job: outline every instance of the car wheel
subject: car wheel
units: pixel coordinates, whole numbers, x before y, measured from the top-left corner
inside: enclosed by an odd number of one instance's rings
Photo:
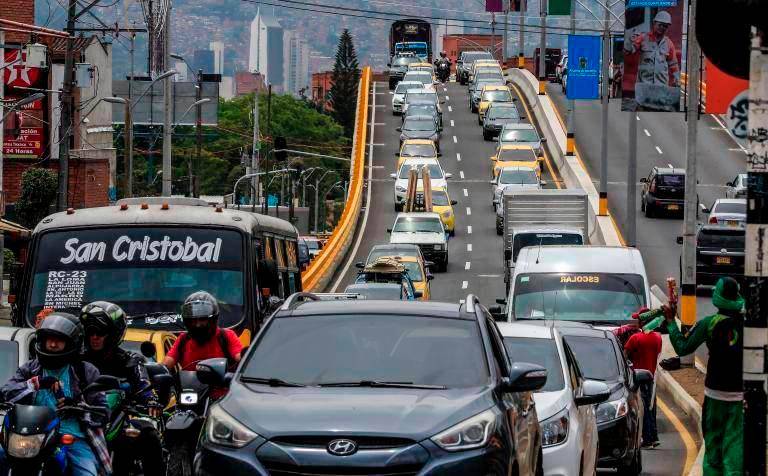
[[[642,452],[639,448],[635,451],[635,455],[632,461],[627,465],[623,465],[617,468],[617,474],[621,476],[636,476],[640,474],[642,470]]]
[[[645,216],[648,218],[653,218],[655,214],[653,208],[649,203],[645,203]]]

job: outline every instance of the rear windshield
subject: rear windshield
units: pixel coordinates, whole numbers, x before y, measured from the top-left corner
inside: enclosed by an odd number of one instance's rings
[[[436,150],[433,144],[405,144],[401,152],[401,157],[436,157]]]
[[[428,164],[416,164],[412,165],[407,163],[404,163],[400,170],[398,177],[400,179],[408,179],[410,169],[413,167],[419,168],[422,167],[426,167],[428,170],[431,179],[443,179],[444,177],[439,165],[434,163]]]
[[[489,118],[494,119],[519,119],[519,113],[515,107],[493,107],[488,111]]]
[[[532,169],[503,169],[498,180],[500,184],[534,185],[538,183],[536,172]]]
[[[535,130],[531,129],[514,129],[510,130],[506,130],[502,132],[500,139],[501,142],[538,142],[539,138],[538,134]]]
[[[423,87],[422,83],[416,84],[411,83],[405,84],[401,82],[397,86],[395,90],[396,94],[402,94],[406,92],[407,91],[414,90],[418,90],[423,88]]]
[[[500,161],[524,161],[528,162],[537,160],[536,156],[532,149],[526,148],[519,149],[505,149],[500,151],[499,156]]]
[[[663,175],[658,175],[657,180],[658,184],[662,186],[677,187],[683,187],[685,183],[685,175],[680,175],[667,174]]]
[[[568,233],[519,233],[514,236],[513,243],[513,261],[516,261],[519,251],[524,247],[546,245],[583,245],[583,239],[581,235]]]
[[[547,377],[545,385],[540,391],[545,392],[557,391],[564,389],[564,380],[561,363],[555,341],[551,339],[530,338],[522,337],[505,337],[504,342],[509,358],[511,362],[524,362],[542,366],[547,370]]]
[[[419,257],[418,250],[415,249],[406,251],[407,250],[401,250],[389,248],[373,248],[370,252],[367,258],[366,263],[372,263],[377,259],[384,256],[410,256]]]
[[[746,205],[746,201],[742,202],[718,202],[712,212],[715,213],[744,214],[747,214]]]
[[[482,94],[482,98],[484,101],[501,102],[512,102],[512,97],[509,91],[499,90],[490,90],[492,91],[487,91]]]
[[[413,119],[415,118],[407,117],[401,129],[411,131],[430,131],[435,130],[436,126],[433,120]]]
[[[423,281],[424,277],[420,266],[418,262],[410,261],[401,261],[401,263],[405,268],[409,277],[412,281],[419,282]]]
[[[440,220],[438,217],[420,217],[410,216],[408,217],[402,217],[397,220],[393,228],[393,232],[426,233],[445,233]]]
[[[424,84],[432,84],[432,78],[429,73],[409,72],[404,78],[404,80],[411,81],[418,81]]]
[[[698,233],[697,244],[699,247],[714,248],[741,249],[745,249],[745,231],[742,229],[722,228],[724,229],[703,229]]]
[[[450,203],[446,192],[442,190],[432,190],[432,206],[446,206],[450,205]]]
[[[605,381],[615,381],[619,380],[619,370],[617,358],[613,344],[610,340],[606,338],[579,336],[566,336],[564,340],[574,354],[578,365],[583,375],[587,379]]]
[[[406,100],[408,101],[419,100],[437,102],[437,98],[435,94],[431,93],[410,92],[406,94]]]

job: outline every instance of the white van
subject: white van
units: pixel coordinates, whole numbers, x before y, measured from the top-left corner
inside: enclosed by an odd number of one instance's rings
[[[621,325],[632,322],[631,315],[639,309],[652,303],[650,289],[642,256],[636,248],[597,246],[535,246],[522,248],[517,258],[508,294],[506,317],[508,321],[532,319],[547,319],[576,321],[605,326]]]

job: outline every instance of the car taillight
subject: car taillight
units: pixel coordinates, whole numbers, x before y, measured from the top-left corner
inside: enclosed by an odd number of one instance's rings
[[[709,219],[709,223],[712,224],[717,224],[718,222],[717,218],[715,217],[710,217]]]
[[[655,193],[656,189],[656,185],[655,182],[650,185],[649,190],[650,193]]]

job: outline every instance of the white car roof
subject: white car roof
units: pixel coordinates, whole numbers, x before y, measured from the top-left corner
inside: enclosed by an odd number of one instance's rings
[[[634,248],[626,247],[594,246],[540,246],[522,248],[516,262],[516,273],[580,272],[597,273],[624,273],[645,275],[645,270],[640,251]]]
[[[432,157],[408,157],[403,161],[403,166],[408,165],[413,165],[434,164],[439,164],[439,162],[436,158]],[[420,117],[419,115],[414,117]],[[427,117],[429,116],[424,116]]]
[[[508,123],[503,125],[503,130],[510,129],[531,129],[535,130],[534,126],[532,124],[526,123]]]
[[[721,203],[738,204],[746,204],[746,199],[744,198],[718,198],[715,202],[715,204]]]
[[[401,218],[413,218],[418,217],[422,218],[426,217],[429,218],[440,219],[440,214],[433,212],[405,212],[399,213],[396,217],[396,221]]]
[[[497,325],[503,337],[522,337],[546,339],[554,339],[552,329],[548,326],[527,324],[524,322],[498,322]]]
[[[0,340],[9,340],[13,339],[18,341],[21,338],[25,338],[36,331],[32,328],[20,327],[10,327],[0,326]]]

